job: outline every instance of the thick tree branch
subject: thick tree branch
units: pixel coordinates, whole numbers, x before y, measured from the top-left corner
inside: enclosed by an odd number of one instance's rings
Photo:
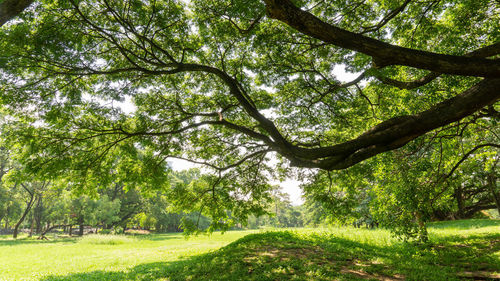
[[[275,151],[291,161],[292,165],[303,167],[318,168],[327,170],[344,169],[380,153],[398,148],[421,135],[438,128],[457,121],[498,101],[500,97],[500,79],[485,79],[456,97],[444,101],[427,110],[408,116],[402,116],[385,121],[358,137],[346,142],[326,147],[315,147],[293,144],[285,138],[273,122],[261,113],[250,96],[238,80],[222,69],[197,63],[184,63],[175,61],[169,53],[165,54],[169,62],[159,66],[144,59],[144,65],[137,65],[129,56],[134,56],[130,50],[122,50],[121,55],[131,64],[115,69],[93,69],[89,67],[73,67],[62,64],[49,65],[55,68],[55,74],[64,75],[102,75],[129,72],[143,73],[147,75],[171,75],[181,73],[202,73],[216,76],[228,89],[230,94],[249,117],[256,121],[259,129],[255,130],[226,120],[222,114],[209,113],[215,120],[205,120],[164,131],[152,131],[130,132],[115,130],[98,134],[121,134],[126,138],[119,138],[109,146],[105,146],[104,153],[117,143],[128,138],[136,136],[153,136],[182,134],[186,131],[206,125],[222,126],[261,141],[271,150]],[[268,12],[311,36],[321,36],[326,42],[370,54],[378,61],[389,53],[391,58],[396,57],[396,61],[403,59],[410,61],[438,61],[438,72],[446,72],[439,67],[465,69],[469,66],[460,65],[465,61],[455,61],[455,57],[412,50],[398,47],[357,34],[342,30],[323,22],[314,16],[295,7],[287,0],[265,0],[268,5]],[[83,21],[91,25],[93,30],[107,38],[108,42],[118,48],[123,47],[104,29],[93,23],[80,12]],[[114,14],[119,24],[136,35],[132,24],[118,14]],[[466,62],[478,64],[481,70],[485,61],[490,66],[497,62],[492,60],[479,60],[465,56]],[[485,55],[495,53],[499,46],[495,44],[475,53]],[[355,81],[333,87],[348,87],[357,83],[366,76],[363,72]],[[162,53],[162,46],[155,45],[156,51]],[[453,63],[459,64],[450,64],[449,59],[453,59]],[[155,42],[146,40],[150,45]],[[163,63],[160,59],[154,63]],[[76,3],[74,8],[78,11]]]
[[[237,100],[250,117],[257,121],[259,125],[269,136],[263,134],[220,118],[216,121],[206,121],[173,131],[163,132],[147,132],[125,133],[129,136],[136,135],[154,135],[177,134],[200,125],[221,125],[262,141],[273,150],[279,153],[291,161],[292,165],[296,166],[332,170],[344,169],[383,152],[399,148],[414,139],[428,132],[461,119],[494,103],[500,99],[500,79],[485,79],[461,94],[437,104],[431,108],[415,115],[397,117],[383,122],[357,138],[337,145],[317,148],[307,148],[295,145],[285,139],[273,122],[262,115],[254,105],[237,80],[218,68],[197,64],[181,64],[175,68],[161,74],[170,74],[186,72],[201,72],[215,75],[229,87],[230,94]]]
[[[304,11],[297,7],[289,0],[264,0],[268,16],[281,21],[300,32],[336,46],[363,53],[372,57],[376,67],[382,67],[390,65],[402,65],[429,70],[434,72],[458,75],[484,77],[500,77],[500,60],[488,59],[472,57],[441,54],[401,47],[393,45],[368,37],[345,30],[325,22],[308,12]]]
[[[439,103],[431,108],[415,115],[397,117],[383,122],[357,138],[347,142],[329,147],[310,149],[308,153],[316,157],[322,155],[325,159],[318,161],[318,166],[326,170],[339,169],[344,169],[384,151],[392,150],[400,147],[419,136],[435,129],[459,120],[485,107],[494,103],[500,99],[500,79],[486,79],[457,96]]]
[[[385,84],[394,86],[400,89],[408,89],[408,90],[417,88],[427,84],[438,78],[441,74],[436,72],[432,72],[419,79],[412,81],[404,82],[406,81],[400,81],[393,79],[375,73],[372,75]],[[500,54],[500,42],[475,50],[465,55],[469,57],[482,57],[484,58],[494,56]]]
[[[1,26],[19,14],[27,8],[33,1],[34,0],[5,0],[2,2],[0,2],[0,26]]]

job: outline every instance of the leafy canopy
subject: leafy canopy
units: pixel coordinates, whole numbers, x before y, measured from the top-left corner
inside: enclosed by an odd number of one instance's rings
[[[213,173],[183,189],[170,189],[187,209],[194,200],[201,213],[206,206],[215,218],[228,217],[227,211],[238,218],[260,210],[259,201],[269,197],[268,180],[276,174],[270,166],[278,165],[281,177],[290,172],[290,166],[328,170],[345,169],[380,153],[396,149],[431,131],[453,124],[464,118],[498,118],[500,75],[500,18],[498,1],[461,0],[457,1],[300,1],[278,0],[251,1],[99,0],[44,0],[35,3],[15,20],[0,28],[0,103],[10,118],[1,135],[17,145],[21,161],[28,171],[50,177],[66,177],[75,187],[91,188],[117,181],[132,184],[140,181],[153,188],[165,184],[168,171],[167,158],[180,158],[203,164]],[[352,81],[342,81],[338,68],[360,75]],[[269,159],[278,158],[278,164]]]

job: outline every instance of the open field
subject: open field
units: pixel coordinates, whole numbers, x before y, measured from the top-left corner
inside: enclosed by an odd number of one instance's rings
[[[367,279],[390,280],[458,280],[472,277],[476,279],[500,279],[500,221],[484,220],[470,220],[435,223],[429,229],[432,243],[428,245],[416,245],[402,242],[390,236],[386,230],[378,230],[346,228],[316,229],[297,229],[293,231],[264,232],[260,231],[234,231],[223,234],[215,233],[211,236],[192,237],[186,240],[181,234],[163,234],[139,236],[111,236],[90,235],[82,238],[60,238],[49,241],[41,241],[24,238],[15,241],[5,237],[0,237],[0,280],[242,280],[360,280]]]

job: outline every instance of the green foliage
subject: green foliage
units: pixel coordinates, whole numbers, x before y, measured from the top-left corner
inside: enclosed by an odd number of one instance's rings
[[[397,236],[406,240],[416,239],[422,241],[427,240],[426,224],[430,221],[447,219],[470,218],[482,210],[498,208],[495,204],[495,196],[499,196],[498,187],[498,150],[487,147],[475,150],[475,142],[486,143],[492,138],[491,131],[474,134],[464,131],[463,139],[459,142],[455,139],[439,138],[450,133],[451,128],[438,133],[430,140],[422,139],[396,152],[384,154],[344,171],[332,173],[322,172],[313,175],[308,183],[303,186],[308,195],[306,205],[320,207],[323,217],[337,223],[346,224],[355,224],[364,223],[372,226],[376,224],[388,228]],[[457,156],[455,151],[459,148],[466,152]],[[468,150],[474,153],[467,154]]]
[[[377,75],[400,81],[418,80],[427,74],[427,70],[391,65],[375,69],[369,56],[336,47],[296,31],[267,15],[263,1],[98,0],[72,1],[45,0],[20,14],[19,19],[0,27],[0,73],[1,147],[8,147],[13,166],[0,189],[0,203],[11,185],[20,182],[50,181],[56,186],[67,188],[79,196],[63,203],[55,202],[61,212],[50,210],[46,219],[76,223],[101,224],[125,227],[130,217],[142,212],[135,220],[144,228],[172,229],[180,223],[188,232],[226,230],[267,213],[266,204],[273,200],[271,180],[296,174],[289,166],[312,167],[328,158],[350,162],[352,151],[334,155],[313,156],[306,152],[334,147],[332,154],[358,136],[363,136],[381,122],[406,118],[465,91],[480,79],[473,77],[444,75],[416,89],[401,90],[375,79]],[[378,219],[398,234],[425,237],[424,223],[435,217],[438,210],[448,217],[458,209],[465,215],[467,206],[486,207],[487,190],[455,206],[453,195],[459,182],[474,182],[495,166],[498,152],[491,149],[473,154],[471,161],[482,159],[481,166],[467,163],[462,175],[441,180],[444,169],[450,170],[459,156],[479,143],[498,141],[498,107],[498,102],[481,111],[413,141],[397,153],[383,155],[340,173],[305,171],[307,197],[319,203],[330,220],[345,223]],[[401,6],[401,1],[305,1],[293,1],[326,22],[395,45],[446,54],[463,54],[500,41],[499,1],[412,1],[386,22],[379,22]],[[189,159],[205,166],[205,170],[173,174],[168,164],[168,158]],[[357,83],[342,86],[345,79],[339,75],[339,67],[353,73],[366,71],[366,75]],[[141,210],[136,190],[155,198],[159,201]],[[13,215],[23,199],[1,204],[0,213]],[[363,154],[364,149],[400,147],[389,140],[353,150]],[[101,191],[119,183],[124,191],[116,198]],[[285,217],[276,216],[274,225],[298,224],[287,220],[297,216],[292,211]],[[308,221],[318,223],[320,215],[315,213]],[[66,217],[68,208],[73,211],[73,218]],[[418,155],[408,159],[400,154]]]

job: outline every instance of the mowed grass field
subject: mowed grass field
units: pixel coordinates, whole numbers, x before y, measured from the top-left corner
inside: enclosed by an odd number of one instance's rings
[[[468,220],[434,223],[429,228],[431,243],[424,245],[405,243],[392,237],[387,230],[379,229],[332,228],[324,229],[304,229],[265,231],[231,231],[224,234],[215,233],[210,236],[197,236],[186,239],[182,234],[161,234],[140,236],[90,235],[80,238],[57,238],[47,241],[24,239],[13,240],[4,236],[0,237],[0,280],[472,280],[500,280],[500,220]]]

